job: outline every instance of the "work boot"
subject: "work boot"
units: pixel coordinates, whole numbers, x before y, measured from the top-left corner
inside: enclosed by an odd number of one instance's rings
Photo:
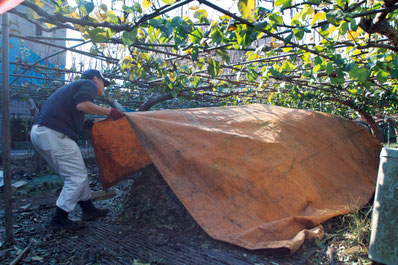
[[[63,230],[74,231],[79,230],[85,227],[84,221],[83,220],[73,221],[68,218],[69,213],[58,207],[56,207],[55,215],[53,217],[48,227],[49,229],[54,231]]]
[[[82,218],[85,221],[89,221],[96,220],[97,218],[106,216],[110,211],[109,209],[99,209],[94,206],[91,200],[86,200],[88,201],[79,201],[79,204],[81,208],[83,213]]]

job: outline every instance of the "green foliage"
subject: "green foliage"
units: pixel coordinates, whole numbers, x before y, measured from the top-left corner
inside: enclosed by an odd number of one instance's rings
[[[122,40],[125,45],[129,46],[134,44],[137,36],[137,28],[135,28],[129,32],[125,31],[123,32],[122,36]]]
[[[76,0],[77,6],[70,6],[66,0],[57,0],[55,14],[74,19],[80,18],[84,23],[74,26],[96,43],[96,52],[104,52],[112,38],[119,38],[118,51],[128,51],[129,55],[121,59],[119,66],[121,71],[132,83],[153,80],[159,80],[154,88],[151,83],[146,85],[149,92],[169,92],[178,97],[182,91],[190,91],[195,88],[213,86],[213,95],[224,95],[228,93],[239,92],[225,99],[226,104],[240,104],[266,100],[271,103],[289,107],[314,109],[354,117],[359,110],[363,110],[372,115],[382,115],[397,112],[398,90],[398,56],[394,49],[388,49],[387,42],[379,40],[387,37],[380,34],[367,34],[361,26],[360,21],[364,13],[382,8],[382,2],[370,2],[366,4],[344,0],[336,0],[331,2],[315,1],[299,5],[293,10],[291,18],[287,19],[293,3],[291,0],[276,0],[272,8],[256,7],[256,0],[240,0],[236,2],[241,17],[253,24],[246,24],[226,15],[222,15],[216,20],[209,21],[207,10],[191,6],[193,17],[189,18],[176,15],[153,13],[152,8],[162,10],[167,5],[173,5],[176,0],[164,0],[156,2],[147,1],[141,5],[139,1],[122,6],[121,12],[110,9],[105,3],[95,7],[92,1]],[[232,50],[252,49],[244,57],[232,60]],[[397,10],[387,15],[387,22],[396,25]],[[152,44],[151,52],[131,46],[141,44]],[[170,53],[174,53],[178,59],[187,58],[176,63],[170,63],[171,58]],[[41,19],[38,14],[30,9],[28,16],[34,19]],[[115,26],[127,26],[122,29],[110,29],[106,23]],[[100,26],[88,26],[86,22],[95,23],[105,23]],[[258,40],[266,39],[264,46],[259,46]],[[371,20],[376,17],[377,13],[366,15]],[[196,73],[207,74],[207,78],[198,77]],[[230,74],[231,79],[221,78],[225,74]],[[205,27],[194,23],[209,23]],[[246,58],[249,62],[239,65]],[[242,82],[235,86],[234,81]],[[130,85],[131,89],[139,88]]]
[[[77,0],[76,1],[77,5],[78,3],[78,8],[82,17],[87,16],[94,10],[94,3],[89,1]]]
[[[106,29],[96,28],[97,29],[90,30],[88,33],[88,34],[90,38],[93,42],[101,43],[105,42],[110,39],[113,35],[113,33],[110,29]]]
[[[220,71],[221,67],[221,63],[217,61],[210,58],[207,59],[208,66],[207,70],[210,75],[210,76],[214,77],[218,75]]]
[[[208,21],[207,16],[208,15],[206,10],[202,9],[204,10],[199,10],[195,11],[194,16],[194,18],[197,18],[199,23],[209,23],[209,19]]]

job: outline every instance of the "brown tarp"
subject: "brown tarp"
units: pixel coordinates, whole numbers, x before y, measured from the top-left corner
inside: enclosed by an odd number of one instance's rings
[[[306,238],[323,235],[322,222],[335,216],[350,212],[367,203],[374,191],[381,145],[361,126],[347,119],[323,113],[256,104],[244,106],[190,109],[131,113],[121,120],[99,122],[94,125],[92,132],[92,140],[105,189],[143,167],[153,162],[170,187],[200,226],[213,238],[231,243],[249,249],[278,249],[292,253],[298,249]]]

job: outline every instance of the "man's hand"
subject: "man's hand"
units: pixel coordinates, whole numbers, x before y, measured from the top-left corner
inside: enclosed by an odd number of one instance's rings
[[[123,117],[124,117],[124,115],[120,110],[113,108],[112,108],[110,112],[109,117],[113,120],[117,120]]]

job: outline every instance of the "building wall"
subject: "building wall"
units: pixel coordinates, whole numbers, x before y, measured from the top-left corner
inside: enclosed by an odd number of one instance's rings
[[[49,32],[42,31],[38,26],[29,22],[24,19],[17,16],[18,15],[10,14],[10,33],[13,33],[24,36],[44,37],[57,38],[66,38],[66,29]],[[52,47],[35,43],[29,41],[23,40],[24,46],[31,52],[35,54],[41,58],[44,58],[60,50],[59,48]],[[62,54],[46,59],[46,62],[51,64],[60,66],[64,66],[66,62],[66,53],[62,53]],[[49,42],[56,45],[61,46],[65,46],[66,42],[65,40],[51,40],[43,39],[44,42]],[[21,13],[25,13],[29,12],[26,7],[20,5],[15,9]],[[49,12],[54,11],[54,6],[48,3],[43,6]],[[48,28],[44,23],[40,23],[43,28]],[[21,57],[25,57],[21,48],[20,55]]]
[[[9,41],[9,63],[10,85],[9,89],[10,99],[10,118],[30,118],[30,111],[26,100],[31,97],[38,103],[39,91],[48,91],[48,88],[56,87],[54,82],[57,82],[59,86],[65,78],[63,72],[51,70],[55,68],[64,69],[66,62],[66,52],[51,57],[49,56],[61,50],[60,48],[52,47],[44,44],[40,44],[15,37],[10,36]],[[43,42],[55,44],[62,47],[66,47],[66,40],[52,40],[47,38],[66,38],[66,30],[59,30],[52,32],[47,32],[43,31],[36,25],[14,14],[9,14],[9,18],[10,34],[14,34],[22,36],[30,36],[35,37]],[[25,7],[20,4],[15,10],[25,14],[30,11]],[[54,8],[50,0],[43,6],[47,11],[51,12]],[[29,65],[37,64],[46,68],[29,68]],[[2,137],[0,133],[0,142]],[[47,95],[39,95],[42,97]],[[0,120],[1,122],[1,112],[0,114]],[[0,129],[2,125],[0,122]],[[45,60],[39,61],[45,58]]]

